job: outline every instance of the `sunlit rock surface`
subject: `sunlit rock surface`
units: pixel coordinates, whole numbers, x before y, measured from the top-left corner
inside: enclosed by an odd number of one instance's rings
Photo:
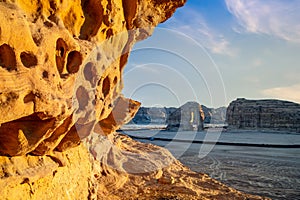
[[[300,104],[295,103],[286,101],[278,100],[249,100],[240,98],[232,102],[231,102],[227,110],[227,121],[229,128],[234,129],[243,129],[266,130],[270,130],[292,132],[296,132],[300,133]]]
[[[142,199],[171,197],[175,195],[184,199],[205,199],[231,197],[243,199],[248,198],[259,198],[240,193],[204,175],[193,173],[175,160],[167,150],[151,145],[142,144],[120,135],[114,133],[121,125],[129,121],[137,111],[140,103],[122,96],[122,73],[128,58],[130,50],[134,43],[149,36],[157,24],[171,17],[176,8],[184,5],[184,0],[84,0],[80,1],[60,0],[8,0],[0,2],[0,144],[0,199],[128,199],[137,198]]]

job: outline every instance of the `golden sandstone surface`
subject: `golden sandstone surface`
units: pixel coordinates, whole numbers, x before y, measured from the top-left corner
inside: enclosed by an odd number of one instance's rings
[[[165,149],[149,144],[143,144],[115,132],[122,124],[129,121],[138,110],[140,103],[124,97],[121,92],[123,86],[122,73],[132,47],[138,41],[150,36],[155,26],[169,18],[177,8],[184,5],[186,0],[39,0],[0,0],[0,163],[0,199],[233,199],[260,198],[239,192],[220,183],[203,174],[198,174],[183,166]]]

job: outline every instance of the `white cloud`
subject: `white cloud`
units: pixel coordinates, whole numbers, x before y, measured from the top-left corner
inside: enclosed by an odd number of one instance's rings
[[[255,33],[259,33],[266,34],[278,37],[287,41],[300,43],[300,14],[299,10],[300,6],[300,0],[225,0],[228,9],[236,18],[241,27],[248,32]],[[233,30],[237,30],[236,26]]]
[[[216,54],[220,54],[232,56],[235,54],[229,47],[229,43],[221,33],[219,33],[208,25],[205,19],[201,14],[190,7],[186,7],[178,12],[177,17],[173,16],[165,25],[165,27],[178,31],[189,36],[194,39],[202,45],[211,52]]]
[[[267,89],[262,91],[261,93],[265,96],[269,98],[275,98],[288,100],[300,103],[300,83],[298,84],[287,87],[279,87]]]

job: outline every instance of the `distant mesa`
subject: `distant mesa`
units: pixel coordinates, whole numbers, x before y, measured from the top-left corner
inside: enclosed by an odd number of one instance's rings
[[[229,129],[271,130],[280,131],[295,132],[300,133],[300,104],[295,103],[287,101],[279,100],[248,100],[243,98],[239,98],[231,103],[227,109],[226,120],[228,124]]]

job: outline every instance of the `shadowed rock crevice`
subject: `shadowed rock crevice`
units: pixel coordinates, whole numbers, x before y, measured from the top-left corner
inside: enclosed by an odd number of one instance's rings
[[[81,64],[82,64],[82,58],[81,54],[77,51],[72,51],[68,54],[67,63],[67,71],[72,74],[75,73],[77,73]]]
[[[111,86],[109,77],[108,76],[103,80],[102,89],[102,93],[104,97],[105,98],[106,98],[110,91]]]
[[[103,7],[100,0],[82,0],[82,2],[81,3],[85,19],[83,26],[81,28],[80,34],[79,38],[84,40],[88,40],[92,37],[96,35],[102,23],[103,19]]]
[[[9,71],[15,70],[17,69],[16,62],[16,58],[15,53],[13,49],[13,48],[6,44],[2,44],[0,47],[0,66],[8,70]]]
[[[133,28],[133,24],[134,18],[135,17],[137,13],[136,10],[137,12],[137,7],[138,1],[136,0],[129,0],[131,1],[126,0],[122,0],[122,3],[124,11],[124,15],[126,22],[126,26],[128,30],[132,29]]]
[[[55,118],[46,119],[44,120],[39,117],[40,113],[35,113],[29,116],[21,118],[11,122],[3,123],[0,128],[0,155],[4,155],[15,156],[22,155],[30,152],[36,148],[36,146],[46,138],[49,131],[55,127]]]
[[[37,57],[32,53],[30,52],[23,52],[20,54],[20,58],[22,63],[25,67],[30,68],[36,66],[38,63]]]
[[[67,46],[66,42],[61,38],[59,38],[56,43],[56,66],[59,73],[60,74],[64,73],[63,72],[64,67],[65,63],[66,52],[68,47]]]

